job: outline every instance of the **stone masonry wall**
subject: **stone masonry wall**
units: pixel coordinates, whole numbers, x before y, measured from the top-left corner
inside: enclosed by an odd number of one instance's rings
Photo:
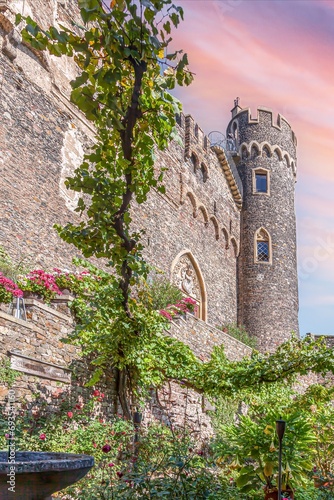
[[[67,58],[57,58],[43,54],[36,54],[20,43],[11,45],[14,54],[9,55],[9,21],[13,22],[13,14],[22,8],[45,27],[50,23],[71,23],[60,2],[16,2],[8,0],[0,13],[0,36],[3,52],[0,56],[1,94],[0,107],[0,183],[1,201],[0,224],[0,242],[15,261],[24,258],[35,267],[54,268],[70,268],[73,256],[81,256],[78,251],[61,240],[53,228],[55,223],[79,222],[79,216],[74,212],[78,195],[65,189],[64,181],[81,162],[85,147],[92,139],[93,129],[69,101],[69,80],[75,76],[75,68]],[[134,205],[134,225],[147,232],[143,240],[146,258],[173,279],[172,270],[183,253],[195,266],[198,280],[200,275],[201,301],[203,305],[202,318],[214,323],[237,322],[236,259],[239,249],[240,229],[240,216],[224,173],[215,154],[210,149],[209,142],[192,118],[181,116],[179,130],[182,146],[173,141],[168,151],[157,153],[157,170],[167,167],[165,196],[152,191],[147,202],[138,208]],[[70,15],[75,15],[75,9],[69,9]]]
[[[228,132],[234,129],[237,136],[240,160],[238,170],[243,186],[244,197],[241,228],[241,249],[238,265],[239,299],[238,322],[244,325],[248,333],[257,337],[259,350],[272,352],[281,343],[290,338],[292,330],[298,334],[298,288],[296,254],[296,226],[294,200],[296,165],[296,140],[289,124],[281,117],[276,124],[270,110],[259,108],[257,119],[250,119],[249,110],[241,110],[228,125]],[[256,262],[256,234],[262,227],[269,234],[270,262]],[[267,173],[268,193],[256,192],[254,187],[255,169],[260,169]]]
[[[238,361],[246,356],[250,356],[253,349],[246,345],[217,328],[204,322],[190,314],[184,316],[176,319],[172,322],[172,326],[170,331],[170,335],[182,341],[192,348],[195,355],[204,361],[209,359],[214,346],[224,345],[226,355],[229,360],[234,361]]]
[[[36,299],[26,299],[27,321],[15,318],[4,311],[4,305],[0,313],[0,359],[11,358],[13,354],[25,356],[31,360],[30,365],[42,362],[72,370],[71,384],[48,378],[21,372],[12,386],[18,407],[36,413],[41,407],[46,413],[58,410],[65,397],[72,404],[71,409],[78,403],[82,403],[89,399],[93,389],[83,387],[90,377],[87,365],[81,358],[79,348],[62,342],[74,327],[67,306],[69,297],[57,298],[49,307]],[[158,390],[153,392],[144,410],[143,424],[156,419],[177,427],[187,426],[203,438],[209,438],[213,433],[209,412],[215,409],[202,395],[175,382],[170,382]],[[208,359],[214,346],[224,344],[227,356],[231,359],[240,359],[251,354],[251,349],[225,333],[188,314],[183,318],[175,319],[168,334],[186,342],[194,351],[195,355],[203,361]],[[96,387],[106,394],[100,408],[101,413],[108,417],[121,411],[116,394],[116,380],[111,374],[103,379]],[[5,406],[9,388],[0,380],[0,406]]]
[[[84,384],[89,380],[89,373],[86,362],[80,357],[80,352],[77,347],[61,342],[73,330],[73,322],[67,306],[69,297],[63,297],[56,301],[56,307],[46,305],[36,299],[26,299],[26,305],[27,321],[15,317],[4,312],[4,305],[0,313],[0,359],[13,357],[8,353],[26,356],[28,358],[27,362],[32,366],[42,362],[61,367],[67,372],[69,368],[72,373],[70,383],[30,374],[25,372],[20,372],[12,387],[15,392],[16,401],[20,406],[24,405],[28,409],[32,410],[42,405],[46,405],[46,411],[52,411],[58,408],[62,399],[66,397],[74,405],[89,398],[92,392],[92,388],[85,388]],[[102,413],[108,415],[117,411],[116,404],[116,383],[111,374],[106,376],[97,387],[106,394],[100,408]],[[5,405],[9,388],[0,380],[0,405]],[[30,364],[29,359],[33,360]]]
[[[200,130],[196,124],[191,124],[191,130],[185,125],[185,117],[181,116],[181,126],[178,130],[183,145],[173,142],[167,151],[157,153],[157,166],[168,169],[165,175],[166,194],[162,195],[155,191],[151,192],[146,203],[133,209],[134,227],[145,231],[144,242],[145,250],[144,254],[148,261],[164,272],[175,283],[173,270],[178,260],[184,255],[195,262],[203,280],[202,287],[203,299],[206,303],[206,313],[202,318],[213,324],[236,323],[237,315],[236,259],[238,252],[240,236],[240,213],[236,206],[227,181],[216,156],[209,147],[205,148],[205,141],[203,135],[194,136],[195,126],[200,135]],[[190,155],[185,157],[185,145],[201,159],[195,165]],[[205,164],[205,177],[202,176]]]

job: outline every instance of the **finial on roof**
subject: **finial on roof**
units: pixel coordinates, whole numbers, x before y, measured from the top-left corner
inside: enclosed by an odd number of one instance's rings
[[[233,119],[235,115],[242,109],[239,103],[240,102],[240,98],[238,96],[235,100],[234,98],[234,106],[232,110],[231,109],[232,117]]]

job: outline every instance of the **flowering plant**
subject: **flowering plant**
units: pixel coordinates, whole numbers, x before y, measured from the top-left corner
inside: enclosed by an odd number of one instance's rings
[[[75,294],[88,293],[92,292],[97,285],[100,280],[100,277],[93,274],[88,270],[83,271],[74,273],[69,271],[54,268],[53,273],[57,285],[61,290],[66,289]]]
[[[23,293],[21,289],[11,280],[7,278],[0,272],[0,303],[10,303],[13,299],[15,297],[22,297]]]
[[[44,300],[47,303],[57,295],[62,294],[55,280],[55,275],[47,273],[43,270],[33,270],[24,277],[20,278],[18,282],[19,287],[24,291],[34,292],[40,295]]]
[[[193,299],[189,297],[183,298],[175,304],[169,305],[164,309],[159,310],[160,314],[170,321],[177,315],[184,314],[188,312],[195,313],[197,309],[197,302]]]

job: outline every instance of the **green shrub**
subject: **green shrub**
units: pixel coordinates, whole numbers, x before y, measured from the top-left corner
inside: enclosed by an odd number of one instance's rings
[[[156,273],[153,273],[146,282],[142,282],[141,288],[138,293],[141,301],[151,310],[158,310],[166,308],[169,305],[179,302],[183,297],[181,290],[167,279],[165,275]]]
[[[254,349],[256,348],[257,344],[256,339],[252,337],[250,337],[246,330],[244,326],[238,326],[234,324],[226,324],[228,325],[224,325],[221,327],[217,327],[220,329],[224,332],[238,340],[248,346]]]

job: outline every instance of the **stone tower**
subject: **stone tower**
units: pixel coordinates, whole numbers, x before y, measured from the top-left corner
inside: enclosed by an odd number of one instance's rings
[[[294,201],[294,189],[296,178],[296,138],[289,123],[280,114],[276,119],[270,109],[258,108],[256,118],[251,117],[250,109],[242,109],[237,99],[232,110],[232,118],[227,129],[227,141],[228,149],[236,151],[235,156],[238,170],[243,186],[243,203],[241,221],[240,254],[238,260],[238,323],[244,325],[249,334],[257,338],[259,351],[273,351],[281,343],[288,339],[293,331],[298,334],[298,288],[296,254],[296,227]]]

